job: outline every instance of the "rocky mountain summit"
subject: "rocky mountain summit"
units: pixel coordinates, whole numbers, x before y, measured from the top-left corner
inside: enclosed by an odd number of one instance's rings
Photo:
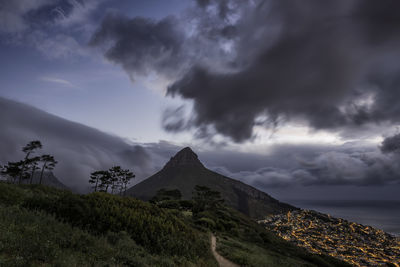
[[[190,147],[185,147],[185,148],[178,152],[175,156],[171,157],[171,158],[168,163],[164,166],[164,170],[166,168],[173,168],[181,166],[196,166],[200,168],[201,167],[205,168],[198,158],[197,154],[194,153]]]
[[[127,194],[143,200],[148,200],[154,196],[159,189],[177,189],[181,192],[184,199],[191,199],[193,190],[196,185],[200,185],[208,187],[213,190],[220,192],[222,197],[228,205],[245,214],[253,218],[262,219],[267,215],[295,210],[296,208],[288,204],[280,202],[267,194],[249,185],[214,172],[208,169],[202,164],[197,155],[193,152],[191,148],[186,147],[173,156],[160,171],[128,190]]]
[[[258,222],[274,232],[284,239],[304,248],[313,253],[323,253],[340,259],[357,266],[400,266],[400,243],[398,239],[391,235],[375,228],[359,224],[314,211],[306,210],[298,210],[283,214],[271,216],[266,219]]]

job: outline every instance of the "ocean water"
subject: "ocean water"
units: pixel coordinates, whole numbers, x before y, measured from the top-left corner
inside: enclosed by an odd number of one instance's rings
[[[287,200],[286,202],[298,207],[317,211],[322,213],[329,214],[335,217],[341,218],[361,224],[371,226],[382,230],[396,236],[400,236],[400,201],[364,200]]]

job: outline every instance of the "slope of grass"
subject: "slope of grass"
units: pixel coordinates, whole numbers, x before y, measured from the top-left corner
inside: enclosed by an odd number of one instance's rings
[[[301,260],[297,259],[290,258],[289,256],[283,255],[273,251],[268,250],[262,247],[227,236],[220,236],[217,240],[218,245],[217,250],[220,254],[238,264],[242,266],[283,266],[281,267],[289,266],[306,266],[310,264],[305,261],[303,263]]]
[[[153,205],[131,198],[123,198],[119,196],[103,193],[95,193],[84,196],[72,194],[65,194],[56,199],[52,197],[32,197],[27,200],[24,206],[30,209],[35,209],[42,210],[55,215],[58,218],[66,221],[75,226],[83,228],[94,233],[103,234],[109,231],[115,232],[122,231],[126,231],[138,244],[143,246],[152,253],[183,256],[194,260],[198,255],[202,255],[208,248],[208,242],[199,237],[198,232],[192,229],[170,211],[161,209]]]
[[[243,266],[349,266],[344,263],[328,256],[312,254],[281,239],[246,216],[226,206],[221,206],[201,212],[193,212],[193,204],[186,201],[164,202],[159,205],[148,203],[128,197],[123,197],[102,193],[95,193],[87,195],[78,195],[70,192],[37,185],[14,185],[0,182],[0,266],[214,266],[218,266],[210,250],[209,231],[214,232],[218,238],[217,251],[225,257]]]
[[[340,266],[352,266],[344,262],[326,255],[311,254],[304,249],[291,244],[277,236],[246,216],[226,206],[220,206],[219,208],[194,214],[193,223],[199,227],[215,232],[217,239],[217,252],[228,259],[242,266]]]
[[[0,266],[152,266],[216,266],[216,262],[211,253],[207,233],[198,231],[189,225],[172,211],[158,208],[154,205],[130,198],[124,198],[103,193],[90,194],[85,196],[42,186],[0,184]]]
[[[103,266],[118,265],[141,266],[174,266],[174,262],[165,258],[154,256],[145,251],[142,247],[138,246],[128,234],[123,232],[117,233],[110,232],[103,236],[95,236],[79,228],[75,228],[68,224],[60,222],[54,217],[43,212],[30,211],[16,206],[10,207],[6,207],[0,204],[0,266]]]

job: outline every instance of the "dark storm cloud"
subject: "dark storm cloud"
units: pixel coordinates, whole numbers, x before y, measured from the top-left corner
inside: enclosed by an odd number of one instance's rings
[[[400,36],[399,35],[400,17],[397,11],[400,6],[400,2],[393,0],[385,0],[378,3],[375,1],[358,1],[353,11],[353,15],[361,20],[362,28],[365,32],[369,41],[377,44],[382,43],[396,39],[398,40]]]
[[[400,151],[400,134],[396,134],[396,135],[385,138],[380,148],[383,153],[391,153],[398,154]]]
[[[41,140],[44,148],[42,152],[52,154],[59,162],[55,170],[55,175],[65,184],[77,190],[87,190],[87,178],[92,171],[111,167],[113,165],[120,165],[126,168],[132,169],[140,180],[153,173],[161,167],[166,159],[154,154],[148,149],[138,144],[131,144],[120,138],[83,125],[60,118],[30,106],[0,97],[0,163],[21,159],[24,155],[20,151],[22,146],[32,140]]]
[[[183,62],[182,53],[183,34],[177,26],[177,20],[173,17],[168,17],[158,21],[150,19],[138,17],[131,19],[115,14],[109,14],[103,21],[101,26],[92,38],[90,44],[93,46],[109,45],[111,42],[111,47],[107,48],[105,54],[106,58],[113,62],[121,64],[125,70],[129,73],[132,79],[138,74],[150,74],[154,71],[165,74],[170,75],[180,69]]]
[[[319,129],[334,129],[360,125],[370,122],[386,121],[399,122],[398,104],[394,103],[398,90],[399,65],[388,57],[398,58],[400,15],[395,11],[400,5],[398,1],[385,1],[381,3],[374,1],[305,1],[301,2],[285,1],[265,1],[251,12],[252,19],[244,18],[238,22],[237,28],[243,30],[238,36],[237,51],[239,61],[242,54],[248,57],[246,62],[236,73],[218,73],[208,66],[195,66],[180,80],[171,85],[167,91],[172,95],[178,95],[194,101],[195,120],[191,120],[195,127],[212,126],[218,132],[239,142],[251,138],[257,117],[264,115],[274,119],[280,117],[305,120],[313,127]],[[390,68],[391,74],[376,73],[377,68]],[[387,81],[389,77],[389,82],[377,84],[379,78]],[[276,35],[273,28],[278,28]]]
[[[400,54],[400,12],[400,2],[395,0],[374,1],[370,0],[289,1],[285,0],[246,1],[228,0],[197,0],[194,7],[176,20],[149,21],[142,18],[129,19],[117,17],[107,17],[95,38],[115,44],[105,54],[111,61],[121,64],[130,75],[144,70],[172,74],[172,82],[168,89],[168,95],[182,97],[193,102],[193,115],[184,126],[174,127],[164,124],[169,131],[197,128],[204,134],[220,133],[239,143],[253,137],[253,127],[259,123],[259,118],[268,118],[264,126],[269,127],[278,121],[300,120],[317,129],[348,131],[364,125],[384,122],[399,123],[400,106],[396,101],[400,93],[400,65],[398,61]],[[160,24],[166,24],[164,31],[168,33],[168,38],[158,30]],[[182,76],[180,65],[189,66],[188,71]]]
[[[180,16],[170,16],[160,20],[139,17],[129,18],[119,13],[111,12],[107,15],[98,29],[91,39],[90,45],[94,47],[100,47],[108,60],[122,66],[133,80],[138,76],[156,73],[163,76],[172,81],[183,75],[195,63],[211,64],[216,68],[220,68],[228,62],[231,58],[221,45],[226,45],[228,40],[234,39],[237,33],[236,27],[219,11],[217,16],[210,15],[206,4],[203,9],[193,9],[187,10]],[[226,12],[230,11],[234,6],[228,5]],[[220,9],[226,4],[218,4]]]

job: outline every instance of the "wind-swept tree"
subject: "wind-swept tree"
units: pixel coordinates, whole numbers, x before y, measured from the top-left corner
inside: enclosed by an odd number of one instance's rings
[[[40,141],[32,141],[22,148],[22,151],[26,154],[23,160],[16,162],[10,162],[1,169],[1,174],[7,176],[8,179],[15,183],[18,178],[18,183],[21,183],[23,179],[30,179],[29,183],[32,184],[34,178],[35,172],[41,169],[39,184],[41,184],[43,176],[45,169],[50,171],[54,169],[57,162],[52,155],[46,155],[31,157],[32,154],[36,152],[36,150],[42,148],[42,145]],[[41,167],[39,167],[39,163],[42,163]]]
[[[128,185],[131,179],[132,179],[136,176],[128,169],[123,169],[119,166],[115,166],[111,168],[110,167],[109,171],[111,175],[111,184],[112,192],[113,194],[115,189],[119,189],[119,194],[122,195],[122,191],[125,194]]]
[[[129,183],[135,176],[131,171],[127,169],[123,169],[119,166],[113,166],[108,170],[104,170],[92,172],[88,182],[93,185],[94,192],[98,191],[107,192],[110,187],[112,194],[117,192],[121,195],[126,193],[127,187]]]
[[[104,192],[108,192],[108,190],[111,185],[111,175],[109,171],[102,171],[102,176],[100,178],[100,183],[99,188],[100,186],[100,191]]]
[[[39,170],[40,168],[38,166],[40,159],[40,157],[33,157],[28,159],[27,158],[26,166],[28,166],[27,170],[31,169],[29,170],[31,171],[30,175],[30,184],[32,184],[35,171]]]
[[[38,149],[42,148],[42,145],[40,141],[36,140],[37,141],[33,141],[29,142],[26,146],[24,146],[22,150],[25,154],[25,158],[24,158],[19,177],[19,183],[21,183],[23,175],[24,175],[25,169],[29,159],[29,156],[33,153]]]
[[[16,183],[16,180],[20,177],[23,179],[25,179],[29,177],[29,175],[26,171],[24,172],[26,173],[22,173],[22,170],[23,161],[18,161],[20,162],[8,162],[8,164],[2,167],[1,174],[5,176],[6,176],[7,180],[11,181],[12,183]],[[21,177],[21,172],[22,174],[22,176]]]
[[[122,170],[123,169],[119,166],[113,166],[113,167],[109,169],[110,176],[111,194],[113,194],[115,189],[117,189],[119,185],[120,178]]]
[[[91,183],[94,190],[94,192],[100,191],[98,192],[108,192],[108,190],[112,184],[112,180],[111,173],[107,170],[99,170],[101,171],[96,171],[92,172],[89,179],[89,183]]]
[[[124,196],[126,193],[127,187],[131,180],[131,179],[135,178],[135,175],[128,169],[124,170],[122,170],[120,178],[120,182],[121,186],[120,194],[122,194],[122,191]]]
[[[102,178],[105,174],[105,171],[94,171],[96,172],[92,172],[89,181],[89,183],[94,185],[93,186],[94,192],[97,192],[98,188],[102,188],[101,187],[100,183],[101,185]]]
[[[47,154],[40,156],[40,160],[42,163],[41,173],[40,175],[39,184],[42,184],[42,180],[43,176],[45,170],[52,171],[55,167],[58,162],[55,160],[53,156]]]

